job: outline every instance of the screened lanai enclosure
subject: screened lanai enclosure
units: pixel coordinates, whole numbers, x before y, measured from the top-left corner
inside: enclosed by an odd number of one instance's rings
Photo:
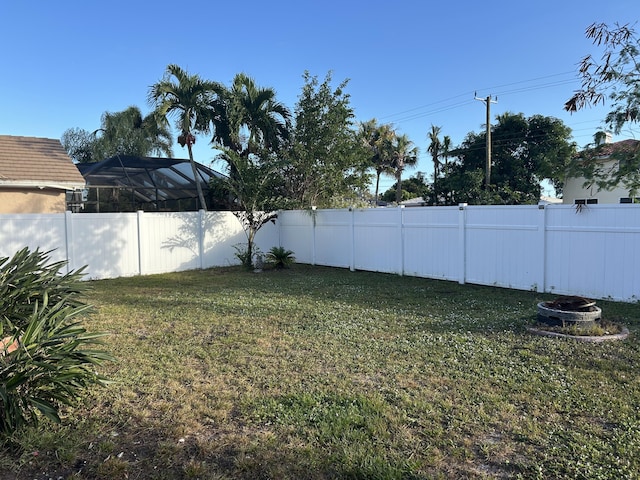
[[[211,177],[224,178],[222,174],[196,162],[198,178],[194,179],[192,168],[189,160],[152,157],[141,157],[118,155],[99,162],[76,165],[86,181],[85,192],[76,192],[69,200],[69,209],[78,212],[98,213],[103,212],[166,211],[192,211],[201,209],[195,181],[200,182],[209,210],[226,210],[229,203],[227,198],[216,198],[209,186]]]

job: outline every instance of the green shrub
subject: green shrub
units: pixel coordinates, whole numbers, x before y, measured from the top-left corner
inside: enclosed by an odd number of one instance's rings
[[[268,253],[266,257],[268,262],[278,269],[288,268],[295,261],[295,257],[293,256],[293,252],[282,247],[272,247]]]
[[[255,259],[263,254],[255,245],[253,248],[253,252],[249,254],[248,246],[245,244],[239,244],[232,246],[236,251],[234,255],[240,261],[243,268],[247,270],[254,270],[254,259]]]
[[[26,424],[36,423],[41,416],[60,422],[59,409],[62,405],[72,405],[83,389],[91,385],[105,383],[105,379],[94,371],[95,366],[112,359],[108,354],[95,348],[103,334],[87,332],[81,323],[81,317],[90,312],[93,308],[79,300],[78,295],[87,288],[81,281],[81,270],[63,275],[59,273],[66,262],[58,262],[47,265],[48,258],[47,253],[22,249],[12,259],[0,258],[0,433],[10,434]]]
[[[12,325],[19,330],[24,330],[26,326],[25,321],[30,318],[36,303],[53,305],[63,301],[69,307],[82,307],[86,304],[78,298],[87,290],[87,283],[81,281],[84,268],[61,275],[61,270],[66,266],[66,262],[56,262],[48,264],[50,252],[31,251],[26,247],[16,253],[12,258],[0,257],[0,323]]]

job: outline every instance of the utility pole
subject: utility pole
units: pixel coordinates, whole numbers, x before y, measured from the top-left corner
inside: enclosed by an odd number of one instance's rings
[[[474,95],[475,99],[483,102],[486,106],[486,160],[485,183],[485,187],[487,190],[490,184],[491,170],[491,145],[490,104],[493,103],[497,103],[497,96],[494,101],[490,95],[485,98],[480,98]]]

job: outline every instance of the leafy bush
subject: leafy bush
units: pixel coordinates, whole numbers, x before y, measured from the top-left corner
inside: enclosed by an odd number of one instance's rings
[[[236,251],[234,255],[240,261],[242,266],[247,270],[253,270],[254,266],[254,259],[257,257],[262,255],[262,253],[257,247],[253,246],[253,251],[250,255],[247,244],[238,244],[233,246]]]
[[[49,252],[30,252],[28,248],[24,248],[16,253],[12,258],[0,257],[0,324],[11,325],[18,330],[24,330],[26,326],[26,321],[31,317],[36,303],[54,305],[64,300],[65,305],[72,307],[82,307],[86,304],[80,300],[79,295],[87,291],[87,283],[81,281],[83,273],[83,268],[63,275],[59,272],[66,266],[66,262],[58,262],[47,264]]]
[[[63,405],[72,405],[82,389],[94,384],[105,384],[105,379],[94,371],[95,366],[112,359],[106,352],[93,349],[99,343],[103,334],[88,332],[81,324],[80,318],[91,311],[92,307],[79,300],[78,295],[87,288],[81,282],[81,270],[63,275],[59,272],[66,262],[58,262],[47,265],[48,253],[32,252],[25,248],[15,254],[13,258],[0,257],[0,432],[10,434],[26,424],[37,423],[41,415],[54,421],[60,421],[59,408]]]
[[[280,269],[287,268],[295,261],[295,257],[293,256],[293,252],[282,247],[272,247],[268,253],[266,257],[268,262],[272,264],[275,268]]]

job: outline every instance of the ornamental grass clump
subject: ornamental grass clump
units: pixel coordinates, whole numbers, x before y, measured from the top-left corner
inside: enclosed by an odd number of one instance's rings
[[[82,318],[93,308],[81,301],[79,295],[87,289],[81,280],[83,269],[65,274],[60,273],[66,262],[49,263],[48,252],[32,252],[25,248],[16,253],[13,258],[0,257],[0,434],[9,435],[27,424],[35,424],[43,416],[53,421],[60,422],[59,410],[62,405],[71,405],[79,396],[82,390],[94,384],[104,384],[106,380],[95,371],[95,367],[112,359],[106,352],[96,349],[103,334],[89,332],[82,326]]]

